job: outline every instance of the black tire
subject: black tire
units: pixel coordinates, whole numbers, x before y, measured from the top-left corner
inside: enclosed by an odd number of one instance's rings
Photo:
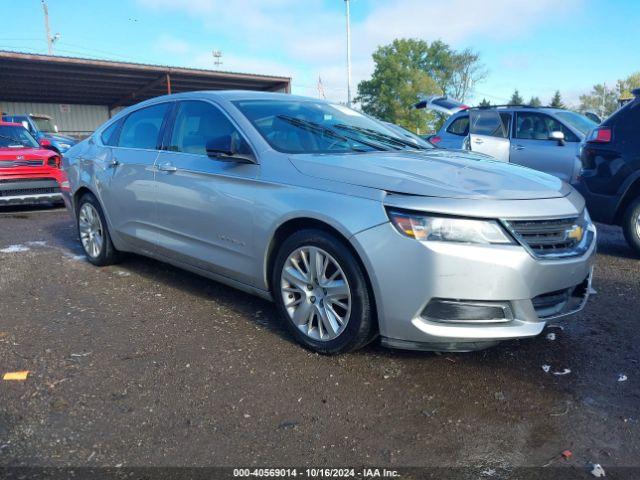
[[[634,200],[627,208],[624,214],[622,224],[624,235],[626,240],[636,255],[640,256],[640,197]]]
[[[377,337],[377,326],[373,309],[373,304],[363,269],[354,255],[347,246],[333,235],[321,230],[309,229],[296,232],[283,242],[278,251],[274,264],[271,281],[272,293],[279,312],[286,326],[296,340],[309,349],[322,354],[338,354],[360,349]],[[301,331],[294,323],[286,309],[281,291],[281,278],[284,265],[288,258],[293,252],[302,247],[317,247],[323,250],[336,260],[345,275],[351,291],[351,311],[343,331],[336,338],[324,341],[311,338]]]
[[[99,202],[94,195],[90,193],[86,193],[81,198],[77,206],[76,217],[76,226],[78,231],[79,239],[88,261],[97,266],[105,266],[115,264],[121,260],[121,253],[117,251],[113,245],[106,220]],[[102,229],[103,239],[102,245],[98,254],[94,256],[89,253],[83,244],[80,232],[80,213],[84,204],[89,204],[94,208],[98,215]]]

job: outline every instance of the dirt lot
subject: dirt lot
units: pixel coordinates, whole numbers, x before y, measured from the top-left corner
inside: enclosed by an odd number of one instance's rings
[[[342,466],[472,466],[480,479],[521,466],[541,466],[567,448],[573,452],[572,459],[558,461],[583,473],[588,462],[601,463],[605,469],[617,466],[640,466],[640,260],[633,259],[617,228],[602,227],[594,287],[599,291],[583,313],[531,340],[508,342],[490,350],[468,354],[415,353],[389,350],[374,345],[354,354],[326,358],[301,349],[279,326],[273,305],[213,282],[148,259],[131,256],[115,267],[97,268],[83,260],[73,225],[65,210],[4,210],[0,215],[0,372],[30,370],[25,382],[0,381],[0,465],[111,466],[183,465]],[[567,375],[552,374],[570,368]],[[541,366],[551,365],[549,374]]]

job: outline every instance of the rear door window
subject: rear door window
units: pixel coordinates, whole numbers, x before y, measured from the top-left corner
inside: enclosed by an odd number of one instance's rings
[[[116,146],[117,144],[118,137],[117,133],[122,122],[120,121],[116,121],[104,130],[101,136],[102,144],[109,146]]]
[[[128,115],[124,122],[118,141],[118,146],[128,148],[134,148],[156,150],[159,146],[159,138],[164,119],[168,111],[170,103],[163,103],[138,110]]]
[[[451,134],[461,136],[467,136],[469,132],[469,116],[462,116],[457,118],[447,127],[446,131]]]
[[[475,135],[490,136],[500,138],[508,138],[509,134],[510,116],[508,113],[499,113],[495,110],[473,110],[471,113],[471,120],[470,133]]]

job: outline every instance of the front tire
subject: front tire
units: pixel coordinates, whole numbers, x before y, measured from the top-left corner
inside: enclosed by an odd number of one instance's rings
[[[302,345],[314,351],[325,354],[337,354],[355,350],[362,347],[374,339],[377,333],[370,294],[362,267],[348,247],[334,236],[324,231],[310,229],[296,232],[281,245],[275,260],[271,282],[273,297],[287,328]]]
[[[94,195],[87,193],[81,197],[77,210],[77,225],[80,241],[86,256],[89,262],[97,266],[105,266],[117,263],[120,259],[120,255],[113,245],[105,218],[101,207],[98,201]]]
[[[625,238],[629,245],[634,251],[636,255],[640,256],[640,197],[632,202],[627,208],[624,214],[622,225]]]

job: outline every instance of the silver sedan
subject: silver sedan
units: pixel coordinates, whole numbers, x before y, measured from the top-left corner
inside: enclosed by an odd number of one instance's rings
[[[77,221],[79,236],[89,261],[98,266],[116,262],[124,251],[151,256],[273,301],[293,336],[307,347],[326,354],[354,350],[380,337],[383,344],[399,348],[464,351],[488,347],[506,339],[536,336],[548,321],[583,309],[590,291],[596,232],[579,194],[557,178],[525,168],[494,161],[470,152],[439,150],[414,142],[382,123],[339,104],[283,94],[239,91],[186,93],[155,98],[122,111],[64,156],[64,167],[70,183],[64,194],[68,209]]]

